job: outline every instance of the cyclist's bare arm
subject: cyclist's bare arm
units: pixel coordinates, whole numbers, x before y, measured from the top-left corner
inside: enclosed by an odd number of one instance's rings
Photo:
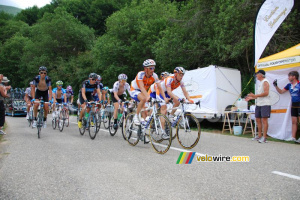
[[[36,88],[34,84],[33,87],[31,91],[31,95],[34,100],[35,98],[35,88]]]
[[[67,98],[65,93],[64,96],[64,103],[67,103]]]
[[[167,88],[167,92],[169,96],[173,99],[178,100],[178,97],[175,95],[173,93],[171,89],[171,87],[167,87],[166,90]]]
[[[84,99],[86,102],[87,98],[85,94],[85,88],[83,88],[81,89],[83,101]]]
[[[102,97],[102,94],[99,88],[97,89],[96,89],[99,99],[100,101]]]
[[[184,95],[189,102],[191,100],[189,95],[185,88],[186,87],[181,87]]]
[[[49,95],[51,98],[52,94],[52,86],[49,86]],[[50,100],[50,99],[49,98],[49,100]]]

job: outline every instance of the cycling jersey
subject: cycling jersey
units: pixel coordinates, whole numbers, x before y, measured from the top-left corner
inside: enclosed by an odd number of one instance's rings
[[[54,93],[57,100],[58,99],[64,99],[64,95],[66,92],[66,90],[62,88],[61,91],[61,97],[59,98],[58,97],[57,93],[58,89],[56,88],[55,87],[52,91],[53,95]]]
[[[161,82],[162,90],[162,91],[166,92],[167,91],[167,87],[170,87],[172,92],[174,90],[178,87],[181,86],[181,87],[185,87],[183,81],[182,81],[175,83],[175,76],[173,75],[174,76],[170,76],[165,79],[163,79],[165,80]]]
[[[32,98],[31,95],[31,87],[27,87],[29,88],[26,88],[25,93],[26,95],[27,93],[28,97]]]
[[[33,80],[33,84],[36,85],[34,86],[38,88],[38,85],[40,81],[40,75],[36,76]],[[45,79],[47,87],[50,87],[51,85],[51,78],[48,76],[46,76]]]
[[[290,83],[287,84],[284,88],[284,89],[289,91],[291,95],[291,98],[292,102],[300,102],[300,84],[298,80],[298,83],[293,87],[294,86]]]
[[[153,73],[153,75],[149,77],[146,77],[146,75],[145,71],[140,71],[137,75],[135,79],[131,82],[131,89],[130,89],[131,91],[136,90],[140,90],[140,86],[138,81],[142,80],[144,84],[144,86],[146,90],[147,91],[151,85],[155,82],[159,82],[158,75],[155,73]]]
[[[92,94],[93,93],[95,89],[100,89],[100,85],[98,83],[92,84],[90,84],[90,82],[91,81],[87,80],[83,82],[82,88],[85,88],[85,92],[86,94],[88,93]]]
[[[120,83],[119,81],[116,81],[113,86],[112,92],[113,91],[114,92],[118,92],[119,91]],[[127,89],[128,93],[130,92],[130,85],[127,83],[125,83],[124,88],[124,92],[125,94]]]
[[[66,90],[66,95],[67,99],[69,99],[73,96],[74,96],[73,90],[70,91]]]

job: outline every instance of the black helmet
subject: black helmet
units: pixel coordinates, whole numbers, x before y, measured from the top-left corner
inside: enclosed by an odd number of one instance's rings
[[[39,69],[39,73],[41,71],[46,71],[47,73],[47,68],[45,66],[41,66]]]
[[[90,73],[89,76],[89,78],[96,79],[97,81],[97,77],[98,78],[96,73]]]

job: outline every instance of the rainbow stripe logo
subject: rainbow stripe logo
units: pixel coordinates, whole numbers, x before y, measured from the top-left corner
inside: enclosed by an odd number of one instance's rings
[[[191,164],[195,155],[196,152],[181,152],[179,156],[176,164]]]

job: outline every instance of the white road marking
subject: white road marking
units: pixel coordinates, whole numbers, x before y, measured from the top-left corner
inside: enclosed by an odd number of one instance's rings
[[[300,180],[300,177],[295,175],[292,175],[290,174],[277,171],[272,171],[273,174],[275,174],[283,176],[294,179],[299,180]]]

